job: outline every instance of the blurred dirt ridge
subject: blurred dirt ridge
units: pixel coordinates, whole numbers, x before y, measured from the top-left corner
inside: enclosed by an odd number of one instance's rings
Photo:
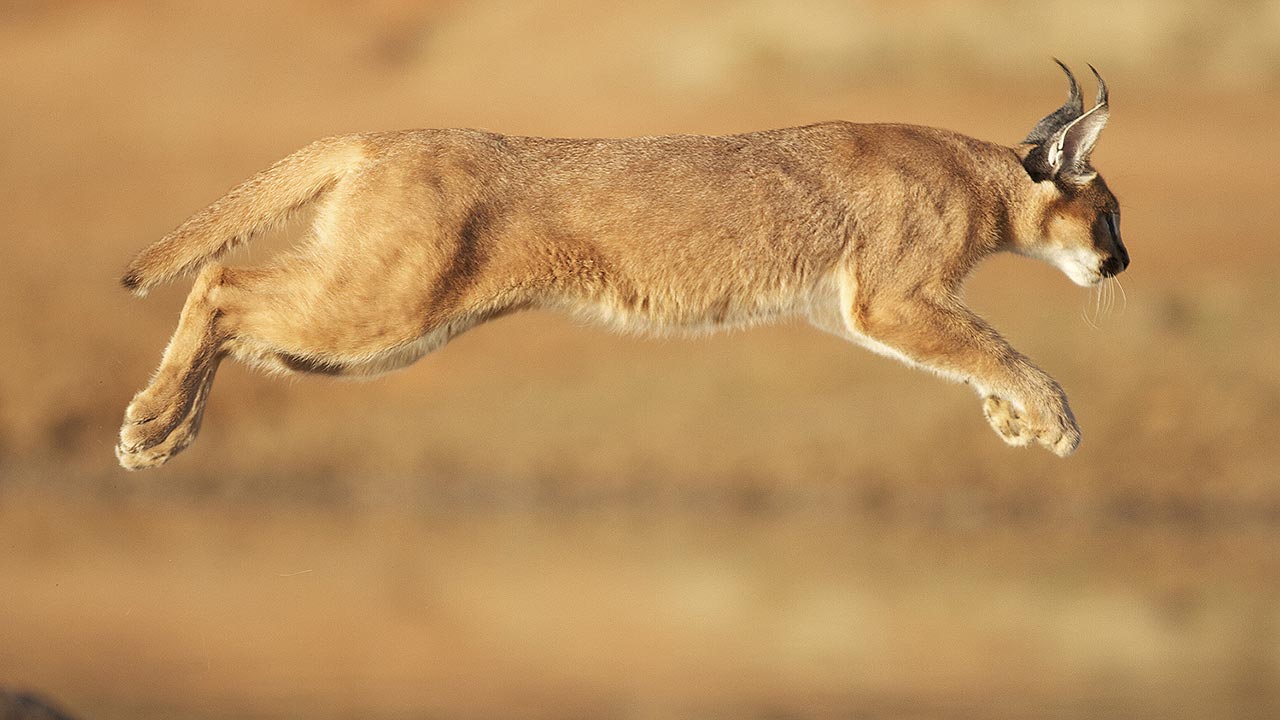
[[[70,715],[65,714],[47,701],[35,694],[24,692],[13,692],[0,688],[0,720],[74,720]]]

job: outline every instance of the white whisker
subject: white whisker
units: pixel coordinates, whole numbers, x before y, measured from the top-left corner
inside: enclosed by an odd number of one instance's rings
[[[1091,295],[1086,297],[1082,311],[1082,317],[1092,328],[1099,329],[1100,323],[1103,318],[1109,318],[1116,312],[1117,298],[1119,299],[1121,314],[1127,307],[1127,294],[1123,286],[1117,277],[1113,276],[1107,278],[1101,283],[1091,288]],[[1092,309],[1089,308],[1089,300],[1092,296]]]
[[[1099,328],[1095,321],[1090,319],[1088,311],[1090,294],[1096,293],[1096,288],[1092,288],[1089,294],[1084,295],[1081,308],[1081,318],[1091,329],[1098,330]]]

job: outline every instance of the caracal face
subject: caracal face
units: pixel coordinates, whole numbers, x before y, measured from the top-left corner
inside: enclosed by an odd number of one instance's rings
[[[1083,287],[1091,287],[1124,271],[1130,265],[1130,258],[1121,238],[1119,204],[1100,175],[1095,173],[1083,186],[1044,183],[1055,207],[1048,213],[1043,232],[1038,241],[1019,248],[1018,252],[1046,261],[1064,273],[1072,282]]]
[[[1095,106],[1085,113],[1078,85],[1070,70],[1058,60],[1069,81],[1069,98],[1061,107],[1041,120],[1024,140],[1020,150],[1023,166],[1035,184],[1033,205],[1036,209],[1021,219],[1032,224],[1020,230],[1011,248],[1015,252],[1044,260],[1060,270],[1073,282],[1083,287],[1091,287],[1124,271],[1129,266],[1129,255],[1120,237],[1120,204],[1090,161],[1092,151],[1109,118],[1108,88],[1095,69],[1090,66],[1099,84]]]

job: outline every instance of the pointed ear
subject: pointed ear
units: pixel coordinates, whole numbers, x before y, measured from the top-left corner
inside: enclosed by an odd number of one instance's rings
[[[1045,143],[1054,133],[1083,114],[1083,105],[1077,82],[1069,68],[1057,58],[1053,59],[1063,70],[1069,80],[1069,96],[1065,103],[1053,112],[1041,119],[1023,141],[1024,144],[1040,145]]]
[[[1044,160],[1051,177],[1074,184],[1084,184],[1096,174],[1089,165],[1089,158],[1098,137],[1109,117],[1109,107],[1105,102],[1098,105],[1054,134],[1045,145],[1046,150]]]
[[[1035,183],[1051,180],[1079,185],[1088,182],[1096,174],[1089,165],[1089,156],[1101,131],[1109,118],[1109,93],[1105,82],[1095,68],[1089,65],[1098,83],[1098,90],[1094,108],[1050,130],[1041,139],[1040,134],[1052,120],[1066,109],[1067,105],[1042,120],[1024,143],[1034,144],[1024,157],[1022,164]],[[1079,102],[1078,87],[1066,67],[1060,63],[1071,79],[1071,100]]]

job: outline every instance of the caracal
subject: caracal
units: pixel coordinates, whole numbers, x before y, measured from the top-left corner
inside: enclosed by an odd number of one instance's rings
[[[1062,388],[961,302],[960,287],[980,260],[1004,250],[1046,260],[1080,286],[1092,286],[1123,271],[1130,262],[1119,233],[1119,205],[1088,159],[1108,116],[1107,88],[1099,75],[1096,105],[1085,112],[1075,79],[1064,64],[1070,84],[1069,100],[1039,122],[1020,145],[1008,147],[925,126],[837,122],[719,137],[687,135],[622,139],[554,139],[508,136],[473,130],[418,130],[350,135],[316,141],[239,185],[134,258],[121,282],[140,296],[156,284],[199,271],[158,371],[127,408],[116,454],[129,470],[159,466],[193,442],[219,362],[227,356],[267,370],[352,377],[374,375],[409,365],[479,323],[520,310],[547,307],[624,330],[663,333],[738,327],[795,316],[876,352],[970,385],[982,399],[985,417],[1010,445],[1039,444],[1063,457],[1076,450],[1081,435]],[[315,215],[304,240],[259,268],[226,267],[213,261],[310,205]]]

